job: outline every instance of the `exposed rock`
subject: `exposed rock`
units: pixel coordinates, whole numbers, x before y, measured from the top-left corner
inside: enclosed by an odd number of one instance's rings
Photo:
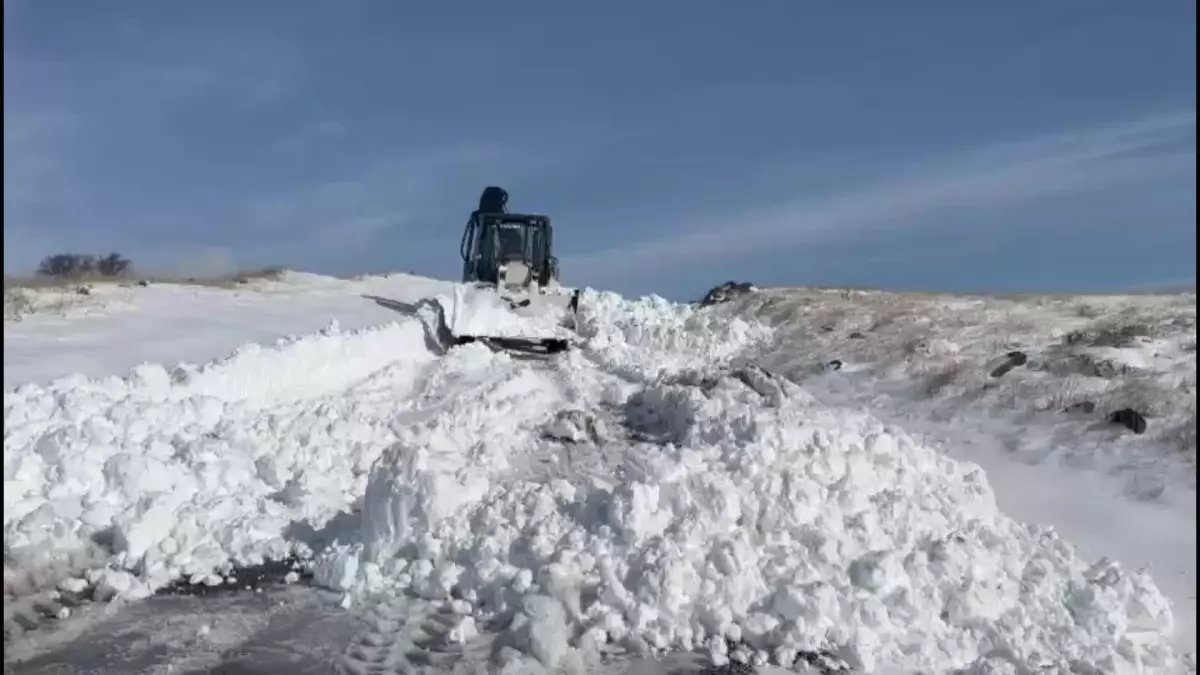
[[[1109,421],[1115,424],[1121,424],[1137,434],[1143,434],[1147,428],[1147,422],[1145,416],[1141,413],[1131,408],[1125,408],[1111,413],[1109,417]]]
[[[1004,361],[994,366],[990,373],[990,377],[997,378],[1003,376],[1015,367],[1024,365],[1028,362],[1028,358],[1026,354],[1020,351],[1009,352],[1004,358]]]
[[[740,282],[728,281],[712,289],[699,302],[700,306],[707,306],[727,302],[757,290],[750,282]]]
[[[299,582],[311,585],[312,573],[303,562],[294,556],[289,556],[281,560],[268,560],[260,564],[234,568],[223,575],[196,575],[192,578],[181,578],[156,591],[155,595],[197,595],[201,596],[248,591],[258,592],[269,587]]]

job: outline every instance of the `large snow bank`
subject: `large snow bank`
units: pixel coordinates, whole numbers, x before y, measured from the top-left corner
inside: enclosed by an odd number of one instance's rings
[[[345,508],[365,489],[368,469],[384,447],[396,439],[388,424],[395,400],[404,398],[422,366],[435,358],[425,347],[422,326],[415,321],[345,335],[332,326],[324,334],[283,341],[272,349],[250,344],[228,359],[205,367],[143,365],[125,379],[62,378],[44,387],[30,384],[5,393],[4,515],[6,555],[17,561],[46,561],[98,545],[112,548],[111,565],[138,572],[142,593],[183,575],[208,574],[229,562],[252,564],[291,551],[285,534],[294,522],[322,522]]]
[[[908,669],[1086,667],[1109,672],[1172,664],[1171,611],[1149,578],[1105,559],[1089,565],[1051,531],[1022,525],[998,513],[986,478],[975,465],[957,463],[867,416],[822,406],[794,385],[753,368],[710,368],[763,334],[738,319],[721,326],[714,319],[657,301],[633,303],[603,296],[590,306],[585,352],[549,370],[523,366],[440,411],[389,449],[372,471],[357,542],[343,542],[322,557],[319,579],[364,600],[380,592],[452,600],[466,623],[503,626],[545,666],[583,668],[601,644],[620,641],[643,650],[702,649],[723,660],[730,640],[743,645],[748,657],[790,665],[798,654],[833,654],[860,670],[891,667]],[[460,351],[455,372],[472,363],[478,382],[493,365]],[[721,333],[707,342],[701,327]]]
[[[136,596],[182,574],[200,577],[295,548],[299,532],[332,527],[333,516],[359,508],[356,524],[318,556],[317,577],[362,606],[401,592],[446,601],[462,618],[454,634],[501,630],[512,649],[497,651],[501,659],[584,670],[601,645],[610,641],[645,651],[699,648],[723,659],[729,646],[789,665],[795,656],[824,652],[862,669],[1043,668],[1115,672],[1165,668],[1172,660],[1170,612],[1151,580],[1108,561],[1086,564],[1055,533],[1018,524],[997,512],[987,481],[974,465],[956,463],[866,415],[823,406],[795,385],[736,360],[772,335],[762,325],[652,298],[636,301],[590,292],[584,297],[580,349],[549,361],[520,360],[473,343],[435,358],[419,318],[351,335],[332,330],[269,348],[251,348],[207,368],[141,367],[128,379],[65,378],[45,387],[29,385],[5,392],[5,545],[11,559],[31,561],[110,545],[106,564],[126,572],[105,582],[116,592]]]

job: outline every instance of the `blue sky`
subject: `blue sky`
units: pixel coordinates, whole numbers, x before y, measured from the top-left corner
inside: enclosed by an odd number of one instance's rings
[[[31,269],[43,255],[60,251],[121,251],[143,268],[205,273],[275,264],[336,274],[395,269],[455,278],[461,227],[484,185],[504,185],[513,210],[551,214],[566,283],[692,297],[728,278],[773,285],[864,285],[903,289],[1096,291],[1195,282],[1195,3],[1181,0],[1127,0],[840,2],[665,0],[642,2],[287,0],[164,2],[160,0],[6,0],[4,31],[4,225],[6,274]]]

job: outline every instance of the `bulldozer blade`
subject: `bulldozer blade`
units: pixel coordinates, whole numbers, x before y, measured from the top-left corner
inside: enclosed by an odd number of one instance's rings
[[[456,336],[455,341],[458,345],[478,342],[496,351],[506,351],[540,355],[550,355],[567,351],[570,347],[570,342],[562,338],[530,338],[508,337],[464,336]]]

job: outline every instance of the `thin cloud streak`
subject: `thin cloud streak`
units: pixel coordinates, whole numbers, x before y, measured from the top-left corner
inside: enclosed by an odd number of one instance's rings
[[[1195,133],[1195,111],[1183,111],[1140,118],[1119,124],[1065,132],[1014,142],[996,143],[946,159],[912,167],[905,180],[858,189],[825,200],[805,198],[764,210],[720,217],[720,226],[592,254],[564,258],[575,278],[594,283],[642,273],[655,274],[713,260],[742,259],[783,247],[844,239],[869,232],[896,228],[899,223],[910,223],[913,217],[954,208],[974,208],[1021,201],[1060,192],[1094,188],[1120,181],[1195,170],[1194,144],[1188,152],[1180,152],[1176,143],[1172,152],[1141,154]]]

